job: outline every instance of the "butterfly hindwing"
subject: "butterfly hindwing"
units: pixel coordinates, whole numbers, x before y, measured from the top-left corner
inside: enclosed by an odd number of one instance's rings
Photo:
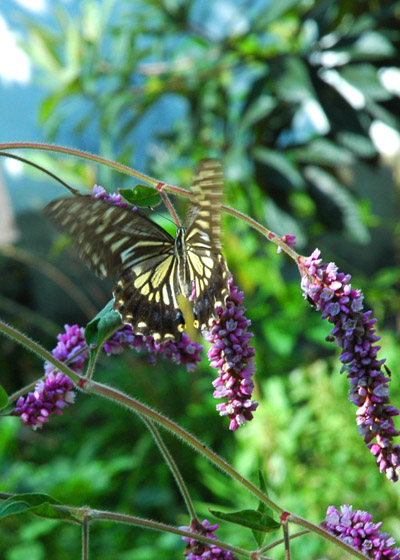
[[[176,295],[178,290],[177,267],[176,259],[173,254],[152,257],[124,271],[119,278],[114,287],[114,309],[120,313],[124,323],[135,324],[134,333],[146,336],[152,336],[158,344],[179,338],[185,327],[184,317],[178,305]]]
[[[226,299],[229,293],[229,271],[221,251],[221,217],[220,208],[223,197],[222,167],[218,161],[209,159],[201,163],[195,176],[192,188],[192,196],[187,215],[186,225],[187,229],[186,242],[188,249],[187,257],[189,272],[189,279],[195,292],[194,303],[195,318],[201,330],[207,330],[217,316],[215,311],[217,307],[224,307]]]

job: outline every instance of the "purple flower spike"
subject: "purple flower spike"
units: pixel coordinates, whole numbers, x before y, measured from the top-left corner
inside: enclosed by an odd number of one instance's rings
[[[77,325],[70,326],[67,324],[64,325],[65,333],[62,333],[57,336],[58,344],[52,352],[53,356],[62,362],[66,362],[68,359],[68,364],[71,369],[77,373],[81,373],[83,369],[84,363],[89,354],[89,350],[86,346],[84,335],[84,328]],[[48,362],[45,362],[45,374],[47,375],[55,370],[54,366]]]
[[[331,533],[372,559],[377,560],[399,560],[400,556],[400,549],[393,546],[395,543],[394,539],[387,534],[380,532],[381,522],[375,523],[372,522],[372,515],[367,512],[359,510],[352,511],[352,506],[344,505],[340,507],[340,512],[333,506],[328,506],[326,519],[321,525]]]
[[[363,293],[359,290],[353,289],[350,283],[351,276],[338,271],[335,263],[323,264],[320,258],[320,252],[317,248],[302,264],[305,270],[302,280],[302,287],[305,296],[317,310],[322,311],[322,317],[334,325],[328,340],[335,340],[337,345],[342,349],[340,359],[343,364],[341,372],[346,372],[350,381],[349,400],[358,406],[356,422],[367,446],[375,457],[380,471],[385,473],[388,479],[394,482],[398,480],[400,461],[400,445],[393,443],[393,438],[400,434],[394,427],[393,417],[398,415],[399,411],[390,404],[388,384],[391,378],[383,372],[384,359],[378,360],[377,355],[380,347],[375,343],[381,338],[375,334],[376,319],[371,318],[371,311],[363,312]]]
[[[126,202],[123,201],[121,194],[117,193],[107,193],[105,189],[101,186],[95,184],[93,187],[92,197],[96,199],[101,199],[114,205],[122,207],[129,207],[130,205]],[[136,211],[137,207],[131,206],[132,211]]]
[[[227,399],[227,402],[221,403],[216,407],[221,416],[228,416],[230,420],[229,430],[236,430],[247,421],[253,418],[252,412],[258,407],[258,403],[252,400],[251,396],[255,385],[251,379],[255,372],[254,348],[249,345],[249,341],[254,335],[246,331],[251,323],[244,315],[246,310],[242,303],[244,298],[243,294],[233,283],[232,277],[230,283],[230,293],[227,299],[225,309],[217,308],[218,319],[209,332],[206,333],[206,339],[213,344],[208,353],[211,366],[218,370],[219,377],[214,380],[213,384],[215,388],[214,397]]]
[[[51,415],[55,414],[62,415],[62,410],[70,404],[74,402],[75,397],[74,386],[72,379],[60,372],[55,373],[49,373],[44,380],[40,380],[36,386],[35,391],[28,394],[26,398],[20,397],[16,403],[16,407],[11,413],[11,415],[20,416],[24,423],[31,426],[35,429],[42,427],[43,423],[47,423]]]
[[[187,560],[237,560],[237,557],[230,551],[221,548],[216,545],[210,545],[206,543],[203,543],[192,538],[182,537],[184,541],[188,544],[184,552],[184,555]],[[190,527],[182,526],[181,529],[199,534],[212,539],[218,540],[214,532],[219,528],[218,524],[211,525],[206,519],[201,523],[194,519],[191,523]]]
[[[125,325],[123,328],[118,330],[114,334],[104,345],[104,350],[108,355],[121,353],[125,348],[133,348],[139,351],[144,350],[150,352],[149,363],[155,363],[155,356],[160,355],[165,359],[170,359],[179,364],[186,366],[188,371],[192,371],[197,367],[197,363],[201,360],[200,353],[203,347],[192,341],[187,334],[182,334],[181,340],[178,342],[169,341],[163,344],[157,344],[151,336],[134,335],[130,325]]]
[[[30,425],[35,429],[42,427],[43,423],[48,422],[51,415],[56,414],[61,415],[64,408],[75,401],[74,384],[70,378],[56,369],[51,363],[45,362],[44,366],[46,379],[38,381],[34,392],[28,393],[27,397],[20,397],[16,404],[16,408],[10,413],[15,416],[20,416],[26,425]],[[68,361],[69,367],[77,373],[82,373],[84,363],[90,353],[86,345],[83,328],[76,325],[69,326],[65,324],[65,332],[57,336],[58,343],[51,353],[62,362]]]

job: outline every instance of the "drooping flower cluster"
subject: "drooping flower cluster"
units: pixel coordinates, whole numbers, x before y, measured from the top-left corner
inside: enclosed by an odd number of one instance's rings
[[[93,187],[93,192],[92,196],[96,199],[101,199],[106,201],[117,206],[124,207],[129,207],[128,203],[123,201],[121,194],[117,193],[107,193],[105,189],[101,186],[96,184]],[[132,210],[136,211],[136,207],[132,207]]]
[[[42,427],[43,423],[49,422],[49,417],[54,414],[62,415],[62,410],[70,404],[74,403],[75,398],[74,385],[71,379],[61,372],[50,372],[44,379],[39,381],[36,386],[34,392],[30,392],[26,397],[20,397],[17,402],[15,409],[10,413],[15,416],[20,416],[24,423],[31,426],[35,429]]]
[[[394,546],[395,540],[387,534],[380,532],[381,522],[375,523],[372,522],[372,515],[367,512],[359,510],[352,511],[352,506],[344,505],[340,507],[340,512],[333,506],[328,506],[326,519],[321,525],[334,535],[372,559],[377,560],[398,560],[400,557],[400,549]]]
[[[242,304],[244,298],[243,294],[233,283],[232,277],[230,283],[230,293],[227,299],[225,309],[217,309],[218,319],[206,335],[206,339],[212,343],[208,356],[212,367],[218,369],[219,376],[212,382],[215,388],[214,397],[227,399],[227,402],[220,403],[216,407],[221,416],[228,416],[230,420],[229,430],[236,430],[247,421],[253,418],[252,412],[258,407],[258,403],[251,399],[254,386],[252,378],[255,372],[254,348],[249,345],[249,341],[254,335],[247,330],[251,323],[244,315],[246,309]]]
[[[39,428],[53,414],[62,414],[61,409],[74,402],[73,382],[69,377],[56,370],[51,363],[45,361],[45,380],[40,380],[36,386],[34,392],[30,392],[26,397],[20,397],[16,403],[16,407],[11,414],[22,418],[25,424]],[[153,337],[135,336],[130,325],[125,325],[104,343],[104,349],[107,355],[120,354],[125,349],[146,350],[150,353],[149,362],[154,364],[157,355],[185,366],[188,371],[193,371],[201,359],[200,354],[202,346],[190,340],[188,334],[183,334],[179,342],[170,341],[161,345],[156,344]],[[81,374],[86,360],[89,355],[89,350],[86,344],[84,334],[84,328],[77,325],[65,325],[65,332],[57,336],[58,344],[51,353],[59,360],[66,363],[75,372]]]
[[[124,327],[116,332],[104,345],[104,350],[108,355],[121,353],[125,348],[133,348],[138,351],[145,350],[150,353],[149,358],[149,363],[155,363],[157,354],[166,359],[170,359],[176,363],[186,366],[188,371],[192,371],[197,367],[197,363],[201,360],[200,353],[203,347],[192,341],[187,334],[182,334],[181,341],[169,341],[163,344],[157,344],[151,336],[134,335],[130,325],[124,325]]]
[[[26,425],[30,425],[37,429],[49,420],[50,416],[54,414],[61,415],[63,409],[74,402],[75,397],[74,384],[70,378],[56,369],[51,363],[45,361],[45,379],[38,382],[34,391],[29,393],[26,397],[20,397],[16,403],[16,407],[10,414],[20,417]],[[62,362],[68,362],[69,367],[77,373],[81,373],[89,351],[86,345],[84,337],[84,329],[74,325],[65,324],[65,333],[58,334],[58,342],[51,354]]]
[[[302,262],[304,273],[302,280],[302,287],[305,296],[318,310],[322,311],[322,317],[334,325],[329,340],[334,339],[337,345],[342,348],[340,359],[343,364],[341,372],[346,372],[350,381],[349,400],[358,406],[357,415],[357,423],[359,431],[371,452],[375,456],[380,472],[384,472],[389,480],[397,481],[400,462],[400,445],[393,444],[393,437],[398,436],[400,432],[394,428],[393,417],[400,413],[394,406],[390,405],[388,384],[391,380],[383,371],[384,359],[378,361],[377,356],[380,347],[375,343],[381,338],[376,335],[374,327],[377,319],[371,318],[371,311],[363,312],[363,296],[360,290],[353,289],[350,283],[351,276],[340,272],[334,263],[322,264],[320,252],[317,248],[311,255]]]
[[[184,556],[189,560],[237,560],[237,557],[230,551],[221,548],[216,545],[211,545],[207,543],[203,543],[192,538],[182,537],[184,541],[188,544],[184,552]],[[181,526],[181,529],[199,534],[217,540],[217,536],[213,533],[219,528],[218,524],[211,525],[207,519],[200,523],[196,520],[191,522],[190,527]]]

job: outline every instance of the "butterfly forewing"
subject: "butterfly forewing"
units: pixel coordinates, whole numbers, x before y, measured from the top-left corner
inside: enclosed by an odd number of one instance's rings
[[[195,292],[194,305],[195,316],[201,330],[205,330],[211,326],[213,319],[217,318],[215,309],[220,306],[224,307],[226,299],[229,293],[229,271],[221,251],[221,217],[220,208],[223,197],[222,167],[217,160],[204,160],[199,167],[192,186],[192,196],[187,215],[186,225],[187,229],[186,240],[188,250],[187,257],[189,272],[189,279]]]
[[[134,212],[129,208],[116,206],[101,200],[86,196],[77,195],[70,198],[62,198],[51,202],[45,209],[46,215],[73,238],[74,246],[82,259],[95,273],[101,277],[115,276],[139,260],[148,258],[161,253],[169,253],[173,251],[174,239],[166,231],[143,215],[138,212]]]
[[[166,231],[143,215],[128,208],[116,206],[104,201],[78,195],[71,198],[60,199],[52,202],[46,207],[46,214],[64,231],[70,234],[80,256],[92,270],[102,277],[121,275],[114,287],[114,309],[121,314],[123,322],[131,324],[135,334],[153,336],[157,342],[162,343],[179,337],[184,327],[184,319],[176,300],[178,284],[174,251],[174,239]]]

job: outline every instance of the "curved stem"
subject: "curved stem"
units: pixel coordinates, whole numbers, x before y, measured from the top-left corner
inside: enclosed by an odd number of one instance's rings
[[[192,520],[197,518],[196,512],[185,482],[177,465],[164,442],[159,432],[152,422],[143,416],[140,417],[151,433],[155,441],[168,465],[175,479],[177,485],[180,491],[187,508],[189,515]]]
[[[167,207],[172,219],[177,227],[181,226],[179,219],[173,206],[166,192],[164,192],[163,187],[164,187],[164,183],[160,183],[157,187],[164,202],[164,203]]]
[[[46,350],[39,344],[18,330],[1,320],[0,321],[0,332],[17,342],[38,356],[43,360],[47,361],[53,364],[55,368],[71,378],[78,383],[81,378],[82,377],[74,372],[64,363],[55,358],[51,353]]]
[[[10,395],[8,399],[8,403],[10,404],[18,400],[19,397],[27,393],[36,386],[39,380],[45,378],[44,375]],[[63,363],[68,366],[71,361],[75,360],[79,356],[87,351],[88,347],[86,345],[83,347],[70,358],[69,358]],[[0,329],[1,331],[1,326]]]
[[[0,150],[17,149],[31,149],[46,150],[65,154],[90,160],[108,166],[120,172],[137,178],[148,183],[155,188],[159,190],[158,185],[162,184],[162,189],[177,195],[186,197],[190,195],[190,191],[163,183],[145,174],[139,172],[125,165],[89,153],[84,151],[60,146],[41,143],[17,142],[12,142],[8,143],[0,143]],[[221,210],[229,214],[241,219],[268,239],[277,245],[300,266],[301,261],[301,257],[278,236],[251,218],[241,212],[222,204]]]
[[[285,538],[281,538],[265,546],[258,550],[258,552],[262,554],[263,553],[268,551],[285,542]],[[310,531],[308,530],[303,530],[289,536],[290,540],[292,540],[301,536],[303,536],[310,533]]]
[[[238,482],[269,507],[287,521],[301,526],[329,541],[362,560],[367,560],[367,557],[319,526],[315,525],[300,517],[285,511],[276,504],[258,488],[242,476],[228,463],[191,434],[171,420],[129,396],[97,382],[89,381],[82,376],[74,372],[39,345],[21,332],[0,320],[0,332],[8,336],[53,365],[72,379],[81,390],[107,398],[126,406],[131,410],[159,424],[192,447],[225,473]],[[198,537],[195,535],[168,527],[168,531],[194,538]],[[109,519],[117,519],[119,514],[107,514]],[[251,558],[247,551],[237,552]],[[199,540],[209,542],[207,538],[199,536]],[[147,528],[155,528],[160,524],[155,523],[154,527],[146,524]],[[126,520],[137,519],[125,516]],[[215,540],[210,540],[210,544],[215,544]],[[234,550],[229,544],[227,549]],[[0,498],[5,495],[0,493]]]
[[[162,523],[125,514],[109,512],[108,511],[93,509],[87,507],[81,508],[71,506],[51,504],[53,508],[60,511],[67,512],[82,524],[101,520],[110,521],[127,524],[172,534],[197,540],[212,545],[217,545],[224,549],[251,559],[252,552],[228,543],[178,528]],[[6,500],[14,497],[14,494],[4,493],[0,492],[0,499]],[[259,560],[268,560],[262,555]]]
[[[127,166],[90,153],[88,152],[58,145],[54,145],[42,143],[22,142],[9,142],[7,143],[0,143],[0,150],[17,149],[33,149],[49,151],[66,154],[88,160],[105,165],[123,173],[133,176],[143,181],[148,182],[155,187],[158,181],[146,175],[136,171]]]
[[[0,295],[0,308],[13,315],[23,317],[24,321],[33,324],[47,334],[51,336],[57,335],[59,331],[58,325],[54,322],[36,311],[32,311],[29,307],[4,296]]]
[[[117,390],[93,381],[92,382],[80,385],[83,389],[91,393],[101,395],[126,406],[132,411],[134,411],[156,422],[191,446],[226,474],[237,481],[259,499],[280,515],[284,511],[257,487],[235,470],[232,466],[210,449],[198,439],[183,428],[171,420],[133,398]]]
[[[18,261],[33,267],[51,280],[67,293],[72,300],[82,309],[88,318],[93,317],[97,312],[96,308],[89,299],[68,277],[58,270],[55,266],[39,257],[32,255],[21,249],[11,245],[5,245],[0,248],[0,254]]]
[[[71,192],[74,194],[78,194],[79,192],[78,190],[73,188],[59,177],[50,171],[43,167],[29,160],[18,155],[0,151],[0,156],[3,156],[20,161],[20,162],[25,163],[31,166],[48,175],[57,181],[64,186]]]
[[[127,406],[130,410],[156,422],[191,446],[226,474],[237,481],[259,499],[280,515],[284,510],[276,504],[257,487],[239,473],[228,463],[195,437],[173,421],[122,392],[99,383],[89,380],[73,371],[34,341],[19,331],[0,320],[0,331],[24,346],[32,352],[51,363],[60,371],[71,378],[81,390],[102,396],[120,404]]]

